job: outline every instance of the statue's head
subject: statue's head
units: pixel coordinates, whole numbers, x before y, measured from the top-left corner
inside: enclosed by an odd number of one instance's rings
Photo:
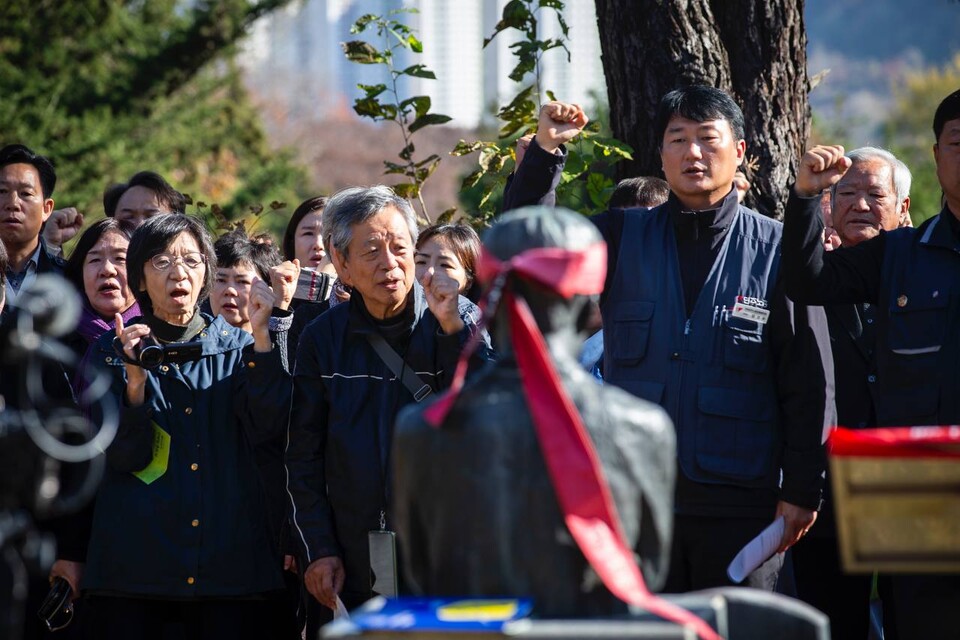
[[[532,249],[547,248],[563,249],[572,253],[584,252],[603,244],[602,237],[593,224],[583,216],[567,209],[536,206],[518,209],[503,215],[483,236],[485,251],[504,263]],[[504,286],[517,296],[526,300],[543,335],[554,345],[558,336],[565,334],[569,336],[571,349],[576,349],[595,318],[597,296],[576,294],[567,297],[531,279],[513,271]],[[508,323],[503,321],[507,311],[504,305],[499,305],[492,328],[494,344],[509,344]],[[593,279],[602,283],[605,272],[606,260],[592,261]],[[582,275],[571,265],[571,275]]]

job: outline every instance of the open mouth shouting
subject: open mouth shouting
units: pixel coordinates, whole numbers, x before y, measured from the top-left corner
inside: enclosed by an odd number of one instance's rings
[[[168,296],[177,306],[188,307],[191,303],[190,291],[187,287],[177,286],[170,290]]]
[[[105,281],[98,286],[97,291],[97,295],[106,298],[117,298],[122,297],[122,289],[120,285],[116,280],[111,279]]]

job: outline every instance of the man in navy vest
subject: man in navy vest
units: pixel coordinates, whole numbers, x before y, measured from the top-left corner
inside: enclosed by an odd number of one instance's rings
[[[869,303],[880,307],[876,317],[876,372],[867,378],[874,388],[875,426],[951,425],[960,423],[960,279],[960,90],[943,99],[934,116],[934,155],[945,204],[940,213],[916,229],[903,228],[881,233],[852,247],[825,254],[819,239],[823,226],[811,203],[824,189],[841,180],[852,166],[841,146],[816,146],[805,154],[787,207],[784,240],[785,279],[789,293],[808,303]],[[896,639],[941,637],[956,625],[953,619],[960,604],[960,575],[924,576],[897,575],[892,577],[894,621],[884,620],[885,630],[894,630]]]
[[[668,202],[650,210],[611,210],[592,218],[608,244],[608,271],[601,303],[604,327],[604,379],[665,408],[675,424],[678,444],[678,470],[671,566],[665,590],[679,592],[731,584],[725,570],[739,549],[779,515],[785,524],[779,552],[748,576],[746,585],[772,590],[776,587],[785,551],[813,525],[820,500],[824,462],[821,433],[833,419],[832,365],[823,310],[795,307],[784,296],[778,277],[781,224],[739,205],[733,179],[746,154],[743,113],[727,94],[713,87],[693,86],[669,92],[660,102],[655,126],[662,134],[660,152],[664,173],[671,190]],[[575,137],[587,122],[578,106],[553,102],[542,107],[538,131],[505,196],[504,209],[536,203],[556,187],[566,157],[562,145]]]

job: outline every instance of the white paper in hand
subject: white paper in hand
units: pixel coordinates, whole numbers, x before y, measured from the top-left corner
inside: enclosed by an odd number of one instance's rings
[[[773,555],[780,546],[784,532],[784,519],[781,515],[753,539],[738,553],[728,567],[727,575],[734,583],[739,584],[749,575]]]
[[[334,619],[340,619],[349,620],[350,618],[349,614],[344,604],[338,595],[336,601],[336,608],[333,613]]]

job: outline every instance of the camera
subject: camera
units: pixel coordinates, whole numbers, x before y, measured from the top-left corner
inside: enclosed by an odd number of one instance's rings
[[[141,337],[139,342],[134,348],[134,363],[146,369],[154,369],[165,363],[181,363],[200,359],[203,351],[203,345],[197,342],[179,342],[162,344],[151,334]],[[126,359],[123,350],[119,337],[114,339],[114,349],[117,354]]]
[[[65,628],[73,619],[73,605],[70,600],[72,589],[67,580],[61,577],[56,577],[49,592],[43,601],[37,613],[38,617],[44,622],[50,631],[55,631]]]
[[[164,349],[160,344],[158,340],[151,335],[146,335],[141,338],[139,343],[133,348],[136,360],[145,368],[155,368],[162,364],[165,359]]]

